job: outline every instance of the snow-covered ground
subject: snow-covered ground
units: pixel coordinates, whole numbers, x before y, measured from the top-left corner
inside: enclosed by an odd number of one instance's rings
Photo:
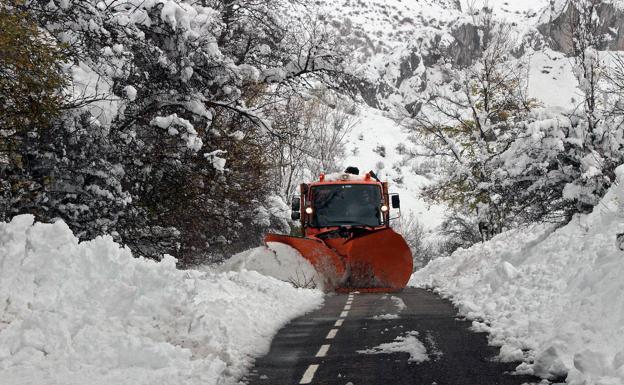
[[[165,257],[161,263],[131,256],[131,252],[106,237],[80,243],[63,222],[49,224],[33,223],[33,216],[17,216],[9,223],[0,223],[0,384],[5,385],[28,384],[38,385],[153,384],[235,384],[251,364],[253,357],[265,354],[276,331],[291,319],[321,305],[324,296],[320,290],[296,289],[291,284],[248,270],[216,272],[177,271],[174,258]],[[289,255],[289,260],[296,265],[296,256]]]
[[[503,233],[488,242],[457,251],[450,257],[437,259],[413,275],[410,285],[430,288],[451,299],[465,316],[473,320],[474,329],[490,332],[490,343],[502,346],[500,358],[504,360],[525,360],[518,370],[549,378],[567,375],[567,383],[581,385],[612,385],[624,383],[624,274],[624,252],[616,246],[616,235],[624,232],[624,184],[620,183],[612,188],[591,214],[577,217],[565,227],[556,230],[546,225],[541,225]],[[618,180],[624,183],[624,165],[617,169]]]
[[[429,360],[426,348],[422,342],[418,338],[419,333],[416,331],[410,331],[403,336],[399,336],[393,342],[385,343],[369,349],[357,351],[361,354],[390,354],[400,352],[409,353],[410,356],[407,362],[414,363],[418,363]]]

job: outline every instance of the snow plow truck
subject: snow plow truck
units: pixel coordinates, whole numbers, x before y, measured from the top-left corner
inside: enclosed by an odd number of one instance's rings
[[[403,237],[390,228],[391,209],[400,210],[400,200],[398,194],[388,194],[388,182],[381,182],[372,171],[360,176],[357,168],[351,166],[343,173],[320,175],[318,182],[300,184],[300,195],[292,199],[292,220],[300,220],[303,236],[292,236],[276,234],[266,234],[265,242],[280,242],[291,246],[313,265],[319,274],[325,281],[325,288],[333,288],[337,291],[388,292],[399,291],[405,287],[412,273],[413,263],[411,251]]]

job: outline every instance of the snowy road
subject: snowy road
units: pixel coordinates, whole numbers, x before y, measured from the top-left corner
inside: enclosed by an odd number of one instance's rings
[[[488,346],[485,333],[470,332],[470,322],[456,319],[456,311],[450,303],[425,290],[409,288],[397,294],[338,294],[328,296],[323,308],[295,320],[282,329],[272,342],[270,353],[256,361],[256,366],[246,380],[248,384],[278,385],[283,384],[338,384],[343,385],[380,384],[473,385],[537,383],[539,379],[523,376],[514,376],[507,374],[518,364],[494,362],[490,359],[497,354],[496,348]]]

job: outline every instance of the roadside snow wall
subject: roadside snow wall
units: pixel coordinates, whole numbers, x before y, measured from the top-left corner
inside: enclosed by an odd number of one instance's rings
[[[234,384],[250,366],[254,357],[264,354],[269,348],[271,339],[278,329],[291,319],[322,304],[322,293],[317,290],[296,289],[290,284],[250,271],[220,273],[177,270],[173,257],[167,257],[160,263],[132,256],[129,250],[121,247],[108,236],[80,243],[63,222],[49,224],[33,223],[32,216],[17,216],[9,223],[0,223],[0,381],[3,385],[24,384],[91,384]]]
[[[460,249],[450,257],[437,259],[413,275],[409,285],[431,288],[452,300],[463,315],[474,320],[473,328],[489,332],[491,344],[501,346],[501,360],[524,360],[517,370],[545,377],[566,376],[569,384],[624,384],[624,253],[616,245],[616,234],[624,232],[624,166],[617,168],[619,185],[614,186],[590,215],[579,216],[566,226],[555,231],[545,225],[505,233],[484,244],[478,244],[466,250]]]

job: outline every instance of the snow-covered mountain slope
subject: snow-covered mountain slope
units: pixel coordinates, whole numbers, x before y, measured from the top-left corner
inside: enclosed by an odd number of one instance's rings
[[[516,230],[501,234],[488,242],[457,251],[449,257],[436,259],[412,277],[411,285],[431,288],[452,300],[464,315],[473,320],[475,329],[490,332],[490,343],[502,346],[500,358],[504,360],[526,360],[517,370],[549,378],[567,375],[568,384],[624,384],[624,271],[624,252],[616,244],[616,236],[624,231],[624,165],[616,169],[620,184],[613,187],[591,214],[577,217],[565,227],[556,230],[544,225]]]
[[[570,59],[561,53],[546,48],[541,51],[533,52],[525,57],[528,64],[528,96],[535,99],[543,106],[554,108],[573,108],[582,103],[583,97],[581,92],[578,88],[578,82],[572,71]]]
[[[333,16],[334,22],[340,22],[345,28],[358,30],[367,35],[369,43],[373,46],[390,48],[395,46],[408,44],[412,38],[417,38],[427,29],[440,31],[448,28],[448,24],[471,20],[471,12],[487,7],[492,9],[496,18],[510,22],[516,23],[523,28],[531,28],[536,26],[545,10],[550,7],[552,2],[548,0],[526,0],[520,1],[498,0],[479,1],[467,0],[343,0],[334,1],[322,0],[317,2],[321,10]]]
[[[453,0],[426,0],[422,1],[412,0],[342,0],[336,1],[322,0],[318,2],[322,11],[327,12],[335,25],[341,25],[344,34],[356,30],[355,35],[365,36],[371,53],[382,52],[396,46],[408,43],[410,39],[427,29],[440,30],[450,21],[458,18],[463,15],[457,2]]]
[[[420,190],[435,178],[435,166],[428,167],[427,163],[420,159],[413,160],[407,159],[404,152],[408,141],[409,133],[380,111],[364,107],[361,113],[358,124],[350,131],[347,143],[347,156],[342,166],[356,166],[363,172],[373,171],[377,173],[381,180],[390,182],[390,192],[399,193],[401,198],[401,207],[403,215],[407,215],[411,212],[416,216],[426,229],[433,229],[440,224],[445,209],[443,206],[427,204],[420,195]]]
[[[214,384],[236,383],[249,366],[253,357],[267,353],[273,334],[292,318],[315,308],[323,302],[323,294],[317,290],[296,289],[290,284],[250,271],[220,273],[176,270],[174,258],[166,257],[159,263],[141,258],[133,258],[130,251],[104,236],[81,244],[62,221],[51,224],[33,223],[32,216],[18,216],[8,223],[0,223],[0,383],[4,385],[25,384],[67,385]]]
[[[504,22],[511,26],[513,38],[517,40],[514,57],[527,63],[530,87],[529,94],[537,99],[546,107],[577,106],[579,97],[573,99],[568,95],[575,92],[576,82],[570,71],[569,60],[561,53],[569,50],[570,34],[566,32],[569,9],[567,0],[527,0],[519,1],[497,0],[482,1],[462,0],[394,0],[390,1],[370,0],[321,0],[316,2],[323,17],[342,39],[342,43],[352,48],[353,62],[350,71],[367,80],[357,86],[367,104],[385,110],[404,107],[416,102],[420,93],[427,89],[428,83],[439,75],[439,65],[470,66],[482,50],[480,39],[483,32],[477,27],[486,7],[496,22]],[[599,9],[600,27],[611,42],[604,47],[612,50],[621,49],[624,44],[624,30],[621,26],[624,19],[624,2],[620,0],[603,1]]]
[[[330,1],[324,0],[317,3],[328,23],[342,38],[343,43],[353,48],[353,61],[351,71],[370,83],[358,85],[365,101],[376,108],[388,109],[395,105],[408,105],[418,98],[416,94],[426,88],[427,79],[433,75],[426,70],[433,68],[443,57],[449,59],[455,64],[468,65],[480,51],[479,34],[473,26],[485,6],[490,9],[494,18],[511,24],[521,47],[524,37],[530,34],[539,35],[538,26],[544,22],[545,14],[553,14],[548,0],[534,0],[515,2],[502,0],[477,2],[465,0],[394,0],[390,1],[368,0],[350,0]]]
[[[360,90],[368,105],[400,114],[422,102],[434,83],[444,86],[442,67],[448,65],[467,66],[479,52],[479,31],[472,26],[480,17],[474,13],[483,12],[482,7],[489,7],[495,20],[510,24],[519,48],[516,58],[510,58],[510,62],[521,62],[526,76],[526,95],[536,101],[536,107],[561,110],[572,109],[581,106],[582,96],[569,59],[563,53],[547,47],[548,37],[541,34],[539,27],[561,13],[565,5],[562,1],[534,0],[515,2],[501,0],[478,2],[464,0],[390,1],[366,0],[342,0],[337,2],[321,1],[321,9],[328,13],[331,23],[355,50],[356,56],[353,71],[372,82]],[[441,223],[445,209],[439,206],[429,207],[420,197],[421,188],[436,179],[436,164],[425,158],[407,160],[396,148],[402,144],[402,152],[412,150],[414,145],[409,139],[410,133],[401,128],[379,111],[364,107],[358,124],[349,136],[348,155],[345,164],[378,171],[391,182],[393,190],[401,193],[406,210],[416,213],[429,230]]]

